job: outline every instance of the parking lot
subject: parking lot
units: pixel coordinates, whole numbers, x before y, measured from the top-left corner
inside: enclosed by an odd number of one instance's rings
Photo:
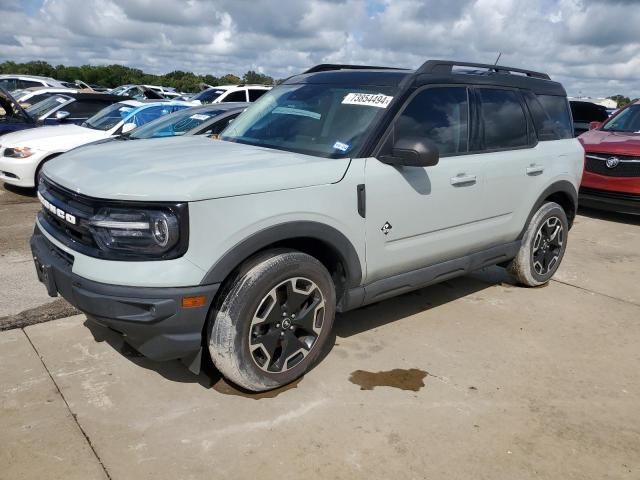
[[[269,394],[247,395],[225,384],[212,368],[195,377],[179,362],[151,363],[125,346],[116,334],[88,323],[62,300],[49,298],[37,282],[27,243],[38,204],[32,193],[0,187],[0,325],[0,405],[0,479],[250,478],[389,478],[402,471],[403,478],[569,479],[636,478],[640,477],[640,219],[581,210],[570,235],[567,254],[555,279],[546,287],[532,289],[516,288],[501,269],[494,268],[338,316],[334,346],[322,363],[298,383]],[[58,320],[27,326],[52,317]]]

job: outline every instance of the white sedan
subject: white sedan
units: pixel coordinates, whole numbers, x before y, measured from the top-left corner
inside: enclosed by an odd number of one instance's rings
[[[0,181],[20,187],[32,188],[37,185],[39,172],[45,162],[74,148],[93,142],[126,133],[158,117],[192,106],[186,102],[146,101],[127,100],[112,105],[103,109],[80,126],[74,125],[49,126],[13,132],[0,137]]]

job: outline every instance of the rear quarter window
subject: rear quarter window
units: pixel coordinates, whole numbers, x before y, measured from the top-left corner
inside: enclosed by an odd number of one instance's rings
[[[542,95],[536,95],[528,92],[525,96],[527,104],[532,116],[539,141],[547,141],[573,138],[573,128],[568,100],[564,96]]]

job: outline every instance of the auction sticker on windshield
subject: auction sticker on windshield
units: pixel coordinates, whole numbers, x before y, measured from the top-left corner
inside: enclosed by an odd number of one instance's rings
[[[204,121],[210,118],[210,116],[209,115],[199,114],[195,114],[190,117],[190,118],[195,120]]]
[[[394,97],[381,94],[350,93],[343,98],[342,104],[373,106],[381,108],[387,108],[393,98]]]

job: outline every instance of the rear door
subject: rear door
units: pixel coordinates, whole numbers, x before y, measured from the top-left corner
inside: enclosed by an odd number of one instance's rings
[[[478,87],[475,92],[480,123],[480,130],[477,149],[482,153],[486,186],[486,195],[479,205],[481,217],[486,219],[482,229],[479,233],[479,241],[488,246],[514,241],[522,229],[533,205],[548,183],[551,172],[549,162],[553,160],[548,149],[538,143],[534,127],[529,115],[524,95],[518,90],[502,88]]]

